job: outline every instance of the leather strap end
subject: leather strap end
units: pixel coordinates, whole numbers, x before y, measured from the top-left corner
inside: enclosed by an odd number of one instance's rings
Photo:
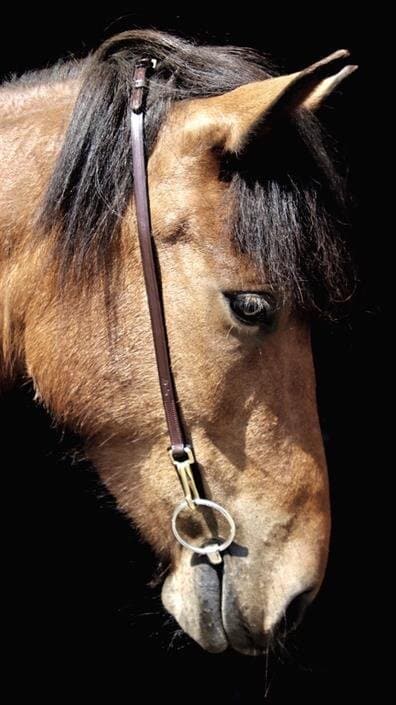
[[[137,61],[134,71],[132,87],[132,95],[131,106],[133,112],[138,113],[142,111],[144,105],[145,91],[148,87],[147,74],[147,70],[155,68],[157,61],[147,58],[142,58]]]

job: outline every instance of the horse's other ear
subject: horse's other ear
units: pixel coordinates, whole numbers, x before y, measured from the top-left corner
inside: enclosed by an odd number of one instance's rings
[[[268,129],[278,119],[302,108],[313,110],[317,109],[325,98],[334,90],[339,83],[356,69],[356,65],[345,65],[350,53],[346,50],[339,50],[305,69],[296,73],[285,75],[243,85],[238,88],[219,96],[190,101],[187,107],[186,120],[187,133],[190,139],[198,138],[202,146],[222,148],[226,151],[235,152],[242,150],[256,132]]]

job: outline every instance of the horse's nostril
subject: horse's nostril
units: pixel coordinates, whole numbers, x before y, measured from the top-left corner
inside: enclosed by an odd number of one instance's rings
[[[298,594],[292,599],[287,608],[284,616],[283,621],[287,631],[295,629],[301,621],[307,607],[311,601],[311,597],[313,590],[310,588]]]

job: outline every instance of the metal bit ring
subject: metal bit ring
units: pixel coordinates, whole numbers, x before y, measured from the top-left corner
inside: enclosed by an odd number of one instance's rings
[[[229,525],[229,534],[226,540],[222,544],[215,543],[202,547],[192,545],[182,538],[177,528],[177,520],[179,515],[182,510],[190,508],[186,498],[175,508],[172,518],[172,530],[175,537],[181,545],[198,554],[202,555],[206,555],[221,551],[223,551],[230,546],[234,539],[236,530],[235,523],[229,512],[220,505],[210,500],[199,498],[194,498],[191,500],[194,505],[209,507],[217,511],[225,517]]]

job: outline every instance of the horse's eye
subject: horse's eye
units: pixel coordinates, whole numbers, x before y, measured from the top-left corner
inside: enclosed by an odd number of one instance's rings
[[[241,322],[246,325],[253,326],[260,326],[272,330],[276,322],[277,310],[276,302],[273,296],[266,292],[234,292],[230,293],[226,292],[225,295],[229,302],[230,307],[235,317]]]

